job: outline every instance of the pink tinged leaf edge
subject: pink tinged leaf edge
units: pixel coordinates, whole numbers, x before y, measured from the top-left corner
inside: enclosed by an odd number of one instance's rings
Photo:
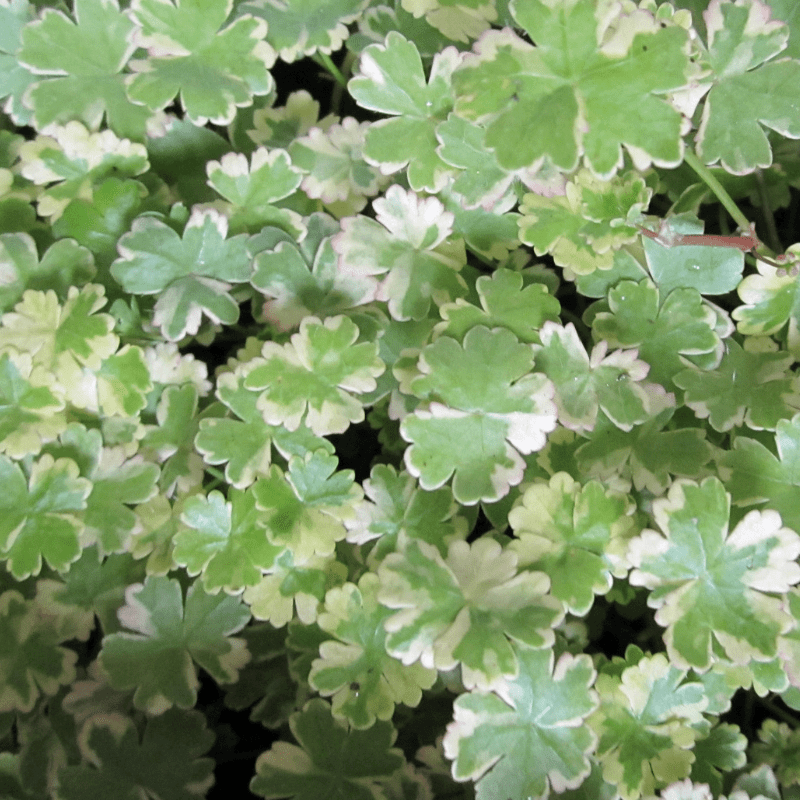
[[[744,37],[756,35],[767,36],[780,29],[785,24],[780,20],[772,20],[772,10],[768,5],[757,0],[752,0],[748,5],[748,18],[743,33]],[[714,43],[717,33],[725,30],[725,18],[721,11],[723,0],[712,0],[702,15],[706,25],[708,44],[709,48],[713,48]],[[725,0],[726,6],[731,4]]]

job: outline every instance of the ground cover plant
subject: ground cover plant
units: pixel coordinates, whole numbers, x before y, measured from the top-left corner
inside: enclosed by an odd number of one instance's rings
[[[76,0],[69,5],[0,0],[0,559],[0,796],[3,800],[242,797],[358,800],[583,798],[587,800],[800,798],[800,286],[799,271],[800,10],[791,0],[665,3],[625,0],[230,0]]]

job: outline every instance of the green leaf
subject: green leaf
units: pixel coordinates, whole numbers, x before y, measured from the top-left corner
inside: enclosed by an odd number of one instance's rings
[[[625,662],[613,664],[613,672],[599,674],[596,685],[601,701],[600,707],[588,722],[599,735],[597,754],[603,766],[603,778],[615,786],[625,800],[654,795],[654,789],[663,787],[688,776],[694,758],[692,747],[699,734],[697,727],[707,702],[702,683],[686,681],[687,672],[676,667],[661,653],[649,657],[639,658],[629,667]]]
[[[758,732],[759,741],[753,745],[752,752],[753,761],[757,764],[768,764],[775,769],[776,777],[784,787],[800,784],[800,771],[798,757],[800,753],[800,734],[785,723],[780,723],[773,719],[766,719]]]
[[[250,106],[254,95],[270,94],[274,85],[269,70],[275,60],[275,53],[265,41],[266,27],[264,22],[248,15],[240,17],[223,29],[233,4],[230,0],[176,0],[176,6],[167,0],[135,0],[131,6],[131,17],[138,25],[137,44],[149,50],[150,58],[129,64],[135,73],[126,82],[130,98],[154,111],[163,109],[179,94],[187,118],[200,128],[210,122],[224,126],[232,121],[238,107]]]
[[[58,609],[82,635],[70,631],[68,638],[86,639],[95,626],[95,614],[99,619],[105,634],[118,631],[120,627],[116,611],[124,604],[126,588],[131,584],[143,581],[145,574],[145,565],[128,553],[111,555],[101,558],[96,547],[92,546],[84,549],[79,559],[70,566],[69,572],[58,581],[42,580],[37,581],[37,598],[41,597],[50,608]]]
[[[165,495],[157,494],[153,499],[136,507],[135,511],[140,523],[130,536],[129,551],[135,559],[148,559],[142,562],[148,575],[165,575],[176,566],[172,558],[173,540],[176,533],[184,527],[180,520],[180,513],[182,509],[182,501],[177,501],[173,507]],[[136,579],[141,581],[143,576]],[[113,625],[117,625],[115,618]],[[104,624],[104,629],[108,629]]]
[[[105,359],[95,374],[97,381],[97,400],[87,406],[92,407],[96,406],[106,416],[130,417],[135,415],[146,406],[146,394],[154,387],[140,347],[125,345],[116,353]]]
[[[758,274],[747,275],[742,281],[737,290],[744,304],[734,309],[732,313],[733,318],[738,321],[738,331],[746,335],[759,336],[777,333],[788,321],[788,349],[796,358],[800,353],[800,283],[794,275],[761,262],[757,261]]]
[[[314,213],[306,220],[307,234],[299,244],[286,237],[258,251],[253,261],[252,285],[267,297],[263,305],[263,316],[280,331],[294,330],[306,317],[315,316],[323,318],[348,311],[373,299],[378,286],[370,276],[349,275],[338,266],[337,256],[332,246],[332,236],[340,230],[338,224],[326,214]],[[259,238],[265,237],[263,229]]]
[[[11,309],[22,297],[25,289],[43,290],[54,289],[61,300],[66,299],[70,286],[87,284],[97,272],[90,252],[73,241],[61,240],[53,243],[39,260],[36,243],[28,233],[2,233],[0,237],[0,268],[4,272],[3,284],[0,288],[0,309],[4,312]]]
[[[496,151],[500,165],[508,169],[527,167],[548,159],[559,169],[571,173],[578,165],[581,156],[596,176],[609,178],[622,165],[622,147],[626,147],[641,170],[653,162],[663,166],[677,166],[681,159],[681,115],[663,99],[663,95],[684,86],[688,65],[686,31],[674,24],[661,27],[655,19],[636,18],[621,6],[611,15],[597,15],[595,4],[574,0],[554,4],[540,0],[511,3],[512,14],[535,46],[508,29],[484,33],[475,49],[477,54],[466,57],[453,76],[457,114],[474,121],[487,121],[486,143]],[[637,125],[631,125],[631,109],[636,109]]]
[[[800,79],[800,62],[793,60],[770,61],[786,47],[789,31],[779,20],[769,20],[770,8],[759,0],[716,3],[705,15],[708,38],[707,61],[712,70],[713,85],[706,99],[697,137],[698,153],[707,165],[720,162],[729,173],[741,175],[772,164],[772,149],[762,126],[794,139],[800,138],[800,122],[796,118],[794,97],[784,88],[797,84]]]
[[[190,528],[175,535],[173,555],[175,563],[186,567],[190,575],[200,575],[204,589],[213,594],[222,588],[229,594],[238,594],[243,587],[256,585],[283,548],[269,542],[255,506],[255,498],[252,492],[230,489],[227,503],[221,492],[213,491],[206,497],[196,495],[188,499],[180,518]]]
[[[303,221],[295,212],[275,206],[276,202],[288,196],[297,189],[301,179],[300,173],[292,164],[286,152],[278,149],[271,150],[261,147],[252,153],[249,168],[246,156],[239,153],[227,153],[218,161],[207,161],[208,184],[233,205],[233,209],[228,216],[230,229],[237,232],[244,230],[256,230],[266,225],[274,225],[300,237],[303,230]]]
[[[320,4],[309,0],[274,0],[269,3],[244,2],[237,6],[237,14],[249,14],[266,21],[268,28],[267,41],[274,47],[282,61],[293,62],[318,51],[328,54],[340,50],[348,35],[348,25],[359,18],[366,4],[364,0],[337,0]]]
[[[454,215],[453,231],[462,238],[467,249],[486,260],[495,261],[500,265],[511,266],[510,254],[515,251],[522,255],[518,250],[519,245],[518,232],[518,213],[505,211],[516,204],[516,198],[510,193],[491,207],[464,208],[464,199],[458,194],[453,185],[448,185],[439,194],[447,211]],[[464,275],[471,275],[472,269],[468,266]]]
[[[514,333],[519,340],[526,343],[539,342],[539,331],[545,321],[557,322],[560,309],[560,304],[543,283],[525,283],[531,279],[532,275],[501,268],[494,271],[491,276],[483,275],[476,280],[476,291],[480,299],[480,308],[460,299],[442,306],[439,311],[445,322],[437,324],[435,331],[436,337],[444,335],[461,340],[469,329],[479,325],[489,328],[503,327]]]
[[[435,197],[421,198],[395,184],[380,198],[373,203],[377,221],[361,215],[343,220],[341,232],[333,237],[332,244],[340,260],[339,270],[347,277],[361,281],[366,277],[386,274],[376,290],[375,299],[386,301],[392,317],[397,320],[420,320],[429,315],[431,303],[442,304],[467,294],[466,284],[460,273],[466,261],[463,242],[449,238],[453,230],[454,215]]]
[[[520,674],[496,688],[495,694],[476,691],[461,694],[454,703],[454,717],[444,737],[444,753],[453,763],[453,775],[458,781],[475,780],[477,799],[544,797],[578,787],[589,774],[591,763],[589,756],[596,744],[596,737],[584,721],[597,705],[597,694],[591,687],[596,675],[588,655],[563,654],[555,664],[552,650],[533,650],[520,646],[516,648]]]
[[[376,167],[367,163],[363,155],[366,134],[370,127],[368,122],[359,122],[352,117],[346,117],[339,123],[334,123],[325,129],[313,128],[307,135],[296,138],[290,146],[289,151],[294,164],[305,172],[301,186],[308,197],[321,199],[327,206],[336,210],[338,216],[342,216],[339,209],[346,209],[347,213],[353,214],[361,210],[367,202],[366,198],[375,195],[390,179],[380,173]]]
[[[47,617],[46,608],[26,599],[17,591],[11,589],[0,596],[0,712],[17,711],[24,713],[31,711],[40,695],[55,695],[60,687],[75,680],[77,655],[74,651],[59,646],[58,630]]]
[[[540,330],[541,344],[532,344],[538,368],[552,381],[556,388],[555,401],[558,408],[559,420],[566,427],[581,432],[594,428],[600,410],[616,425],[626,432],[674,404],[674,397],[666,392],[660,384],[643,381],[649,370],[648,364],[638,358],[635,350],[617,350],[608,354],[608,342],[602,341],[588,354],[578,336],[573,324],[569,322],[566,327],[547,321]]]
[[[402,420],[401,435],[412,444],[406,451],[406,467],[425,490],[438,489],[454,474],[453,495],[460,502],[471,506],[481,500],[492,502],[507,494],[510,487],[522,481],[524,464],[521,454],[528,454],[543,447],[548,433],[556,427],[556,408],[552,400],[552,386],[544,375],[531,372],[533,357],[530,347],[520,343],[510,331],[477,326],[466,333],[462,344],[444,335],[423,349],[419,362],[420,373],[410,383],[410,391],[427,402]],[[465,385],[463,375],[472,376]]]
[[[364,409],[354,395],[370,391],[376,387],[375,379],[386,368],[378,356],[378,342],[357,342],[360,330],[350,318],[341,315],[322,321],[314,317],[304,318],[298,333],[292,336],[290,342],[282,346],[275,342],[266,342],[262,349],[262,356],[243,365],[246,388],[262,390],[256,405],[270,425],[282,424],[293,432],[303,421],[317,436],[344,432],[350,424],[364,420]]]
[[[563,617],[561,603],[546,594],[550,584],[545,573],[530,571],[517,573],[517,556],[511,550],[503,552],[497,541],[483,537],[471,545],[464,541],[452,542],[444,559],[433,546],[419,540],[409,540],[400,552],[386,556],[378,571],[381,587],[378,598],[382,605],[401,610],[386,621],[386,651],[407,665],[419,660],[423,667],[447,671],[460,664],[464,686],[489,690],[518,674],[519,664],[512,642],[522,642],[532,647],[548,647],[554,642],[553,628]]]
[[[197,583],[188,589],[184,608],[179,582],[162,577],[149,576],[144,583],[131,585],[126,592],[126,604],[119,611],[119,619],[130,632],[115,633],[105,637],[99,658],[102,667],[114,688],[124,690],[135,688],[134,705],[149,714],[161,714],[171,707],[190,708],[196,704],[198,684],[195,663],[220,682],[234,682],[240,669],[249,661],[249,654],[243,640],[230,636],[243,628],[250,618],[249,612],[239,599],[221,593],[215,596],[205,593]]]
[[[378,722],[368,730],[353,730],[335,720],[327,703],[319,699],[311,699],[302,710],[290,716],[289,725],[298,745],[280,741],[261,755],[256,763],[256,775],[249,786],[252,792],[266,798],[291,798],[295,800],[317,800],[323,796],[332,800],[382,800],[386,796],[381,787],[405,762],[402,751],[391,747],[397,733],[389,722]]]
[[[354,483],[352,470],[335,471],[339,460],[333,455],[321,450],[301,456],[291,456],[287,474],[273,464],[268,477],[257,480],[253,488],[257,506],[263,513],[261,521],[265,524],[268,538],[273,544],[288,547],[298,561],[302,561],[314,555],[330,556],[334,552],[335,543],[346,536],[345,522],[354,518],[356,509],[363,496],[361,487]]]
[[[119,238],[130,229],[132,222],[143,209],[142,184],[135,180],[122,180],[110,176],[92,187],[91,201],[80,197],[70,201],[61,214],[53,223],[53,233],[61,239],[56,244],[71,243],[72,239],[81,244],[81,254],[84,248],[91,251],[97,264],[105,271],[107,267],[118,255],[116,245]],[[71,280],[75,284],[87,282],[84,280]],[[42,259],[43,265],[49,254],[49,250]],[[59,261],[61,272],[65,271],[63,263]],[[70,268],[77,272],[79,265]]]
[[[38,79],[25,94],[34,111],[33,121],[38,130],[53,123],[66,123],[79,118],[89,129],[98,130],[104,115],[111,129],[119,135],[143,140],[150,115],[148,110],[131,102],[125,91],[122,71],[136,47],[132,39],[136,25],[120,9],[116,0],[74,0],[75,23],[60,10],[46,8],[40,18],[26,25],[22,32],[22,46],[16,55],[20,62],[35,72]]]
[[[592,321],[592,330],[596,340],[605,341],[612,347],[625,348],[638,348],[638,357],[651,366],[647,378],[662,385],[669,391],[675,391],[674,376],[685,368],[687,359],[705,366],[716,366],[722,353],[723,343],[716,329],[717,316],[695,289],[681,288],[662,293],[649,279],[637,282],[622,280],[608,292],[608,310],[597,313]]]
[[[611,288],[622,280],[630,280],[636,282],[648,277],[648,273],[637,258],[628,249],[614,250],[611,268],[603,271],[596,270],[587,275],[575,275],[574,279],[578,291],[587,297],[596,298],[605,298]],[[564,277],[570,277],[570,272],[566,271]]]
[[[687,369],[674,376],[675,383],[685,390],[684,401],[700,419],[708,419],[714,430],[725,431],[744,423],[754,429],[774,429],[780,420],[789,418],[800,409],[800,381],[787,369],[794,359],[790,354],[771,348],[767,349],[751,340],[745,344],[756,344],[745,350],[733,340],[725,342],[725,352],[718,368],[710,371]]]
[[[484,145],[485,129],[451,113],[444,122],[436,126],[436,137],[441,143],[437,153],[448,164],[462,171],[452,184],[452,189],[460,198],[464,208],[471,209],[480,206],[486,209],[491,208],[508,195],[516,176],[526,183],[535,183],[538,175],[534,170],[507,171],[498,165],[495,153]]]
[[[16,125],[27,125],[31,123],[32,111],[21,102],[25,91],[36,79],[33,73],[20,63],[15,55],[18,51],[21,43],[21,34],[25,25],[34,15],[36,9],[25,0],[13,0],[0,8],[0,97],[6,98],[5,111]]]
[[[711,247],[704,245],[678,245],[667,247],[648,237],[643,237],[643,246],[650,274],[664,297],[676,289],[694,288],[702,295],[721,295],[734,290],[740,282],[744,266],[744,255],[742,251],[729,247]],[[702,233],[702,226],[691,221],[675,219],[669,223],[661,223],[662,234],[667,241],[672,233],[694,235]]]
[[[190,382],[182,385],[172,385],[167,387],[162,394],[156,410],[156,425],[148,425],[141,442],[141,451],[144,456],[161,464],[160,490],[169,497],[177,489],[182,493],[191,492],[203,479],[203,462],[193,446],[199,423],[197,417],[198,388]]]
[[[48,376],[40,370],[34,371],[30,354],[18,354],[11,351],[0,356],[0,450],[14,458],[38,454],[45,443],[55,440],[68,424],[64,413],[64,401],[56,396],[48,386]]]
[[[377,719],[390,721],[399,702],[412,707],[419,705],[423,689],[430,689],[437,677],[437,671],[417,664],[406,666],[386,653],[384,622],[393,612],[378,603],[379,579],[374,573],[366,573],[355,586],[352,582],[328,591],[325,598],[325,609],[319,614],[317,622],[321,628],[336,638],[322,643],[319,649],[320,657],[313,662],[308,679],[311,686],[324,697],[332,696],[332,712],[334,717],[347,720],[354,729],[370,728]]]
[[[214,734],[206,728],[204,716],[196,711],[168,710],[161,715],[147,719],[141,739],[134,721],[118,713],[97,715],[90,718],[82,734],[81,743],[86,763],[75,766],[64,766],[58,772],[55,794],[56,800],[79,800],[88,796],[126,798],[145,797],[168,797],[174,800],[198,800],[205,797],[214,780],[212,758],[199,758],[214,742]]]
[[[347,566],[336,559],[335,555],[312,555],[301,558],[296,557],[290,549],[285,549],[274,561],[273,565],[266,570],[267,574],[255,586],[246,588],[242,599],[250,606],[254,619],[268,620],[275,629],[284,626],[295,618],[308,627],[315,622],[327,590],[343,584],[347,577]],[[318,652],[315,647],[313,656]]]
[[[328,440],[318,436],[302,425],[291,432],[281,425],[267,425],[257,407],[258,392],[244,387],[244,375],[238,372],[220,374],[216,384],[216,395],[238,418],[224,418],[204,419],[199,422],[199,431],[195,439],[195,446],[207,463],[215,465],[227,462],[225,473],[227,481],[236,488],[243,489],[250,485],[260,476],[268,475],[272,457],[272,445],[286,458],[320,449],[333,452],[333,447]]]
[[[216,211],[196,211],[186,225],[182,239],[170,226],[153,217],[138,217],[131,230],[120,239],[118,246],[121,257],[111,266],[111,273],[127,292],[146,295],[158,294],[152,322],[159,327],[168,341],[178,341],[186,335],[198,332],[203,314],[215,323],[234,324],[239,318],[238,304],[230,294],[231,284],[246,282],[250,276],[250,260],[246,247],[246,238],[243,234],[227,239],[227,220]]]
[[[635,506],[627,496],[604,488],[599,482],[593,481],[581,485],[563,472],[559,472],[546,483],[538,481],[526,489],[509,513],[508,520],[517,538],[509,548],[519,556],[519,567],[544,572],[551,580],[550,594],[562,602],[569,613],[583,617],[589,610],[596,594],[605,594],[612,586],[612,575],[619,578],[627,576],[627,562],[625,556],[629,538],[633,535]]]
[[[692,766],[691,776],[694,782],[707,784],[715,795],[722,791],[723,777],[726,773],[739,769],[747,763],[745,751],[748,745],[747,739],[736,725],[721,723],[714,726],[706,737],[696,742],[693,749],[695,760]]]
[[[1,557],[7,561],[10,572],[18,581],[41,572],[43,558],[51,568],[66,571],[71,563],[79,558],[81,551],[80,537],[83,525],[79,513],[86,508],[86,500],[92,489],[91,482],[79,476],[78,466],[74,461],[64,458],[56,460],[49,454],[44,454],[33,464],[27,481],[19,467],[4,456],[0,456],[0,482],[5,490],[0,497],[0,509],[2,513],[0,523],[0,539]]]
[[[647,587],[651,592],[647,604],[657,609],[655,620],[666,628],[664,639],[671,662],[680,667],[706,671],[719,656],[713,650],[718,644],[732,662],[745,665],[752,659],[764,662],[776,656],[778,635],[786,632],[794,624],[780,597],[771,595],[784,592],[800,581],[800,566],[794,561],[800,554],[800,535],[782,525],[779,513],[770,510],[749,512],[730,533],[728,529],[730,498],[719,479],[711,476],[699,484],[684,480],[675,480],[666,497],[653,502],[653,515],[662,533],[648,529],[631,541],[628,557],[634,568],[629,578],[632,585]]]
[[[145,502],[157,493],[158,467],[139,456],[126,458],[121,448],[104,448],[97,469],[91,472],[92,487],[84,517],[84,542],[97,541],[103,554],[123,552],[128,544],[128,538],[138,523],[137,515],[127,506]]]
[[[800,415],[796,415],[790,420],[779,420],[775,432],[775,446],[777,456],[757,440],[743,436],[737,437],[729,451],[720,454],[719,461],[726,485],[736,505],[750,505],[767,501],[767,507],[779,512],[784,522],[796,531],[800,531],[800,453]]]
[[[436,152],[439,143],[436,137],[436,125],[445,119],[452,108],[451,76],[458,63],[458,55],[453,47],[435,54],[427,83],[419,53],[415,44],[396,31],[390,31],[383,44],[373,44],[363,50],[359,63],[359,71],[348,83],[348,91],[360,106],[369,110],[391,115],[396,118],[372,123],[367,131],[364,152],[366,159],[379,165],[383,174],[392,174],[407,166],[409,186],[416,192],[435,192],[442,189],[451,170]]]
[[[461,514],[449,488],[427,491],[421,490],[414,478],[405,471],[397,472],[391,465],[377,464],[371,469],[370,478],[363,481],[363,489],[367,498],[358,505],[355,518],[346,520],[347,541],[358,545],[377,540],[369,556],[371,562],[376,565],[387,555],[396,550],[400,537],[420,539],[438,548],[443,557],[451,541],[467,538],[468,520]]]
[[[703,429],[695,427],[681,428],[667,427],[674,413],[673,408],[667,410],[629,432],[622,431],[602,414],[587,442],[579,446],[575,453],[581,476],[596,478],[602,481],[618,481],[631,482],[639,490],[645,488],[655,495],[661,495],[670,485],[671,475],[695,478],[703,476],[714,453]]]

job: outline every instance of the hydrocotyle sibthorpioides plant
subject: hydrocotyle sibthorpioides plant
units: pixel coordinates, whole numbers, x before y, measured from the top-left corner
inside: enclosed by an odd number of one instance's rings
[[[16,800],[148,797],[181,800],[246,794],[266,798],[586,800],[799,798],[800,735],[800,283],[800,16],[790,0],[688,0],[674,4],[627,0],[85,0],[49,5],[0,0],[0,711],[0,796]]]

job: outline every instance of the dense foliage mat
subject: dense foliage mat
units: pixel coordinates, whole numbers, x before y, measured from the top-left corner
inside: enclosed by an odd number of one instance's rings
[[[794,0],[640,0],[57,0],[0,0],[0,554],[0,799],[189,800],[217,796],[359,800],[692,799],[800,798],[800,92],[800,13]]]

